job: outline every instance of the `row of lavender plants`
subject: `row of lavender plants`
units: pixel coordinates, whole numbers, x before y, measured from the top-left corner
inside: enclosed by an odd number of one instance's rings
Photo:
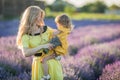
[[[84,27],[73,31],[71,35],[69,37],[70,46],[75,47],[77,46],[78,50],[74,56],[66,56],[62,58],[61,62],[63,66],[64,72],[67,76],[66,75],[65,80],[98,80],[96,79],[104,80],[103,76],[105,75],[103,68],[108,64],[113,63],[116,61],[119,61],[120,57],[120,40],[119,36],[120,34],[119,25],[108,25],[109,27],[103,25],[103,26],[98,27],[92,26],[88,27]],[[30,80],[31,74],[31,69],[32,57],[27,58],[23,57],[22,52],[16,47],[15,42],[16,36],[13,36],[9,37],[1,37],[0,40],[0,80]],[[96,40],[97,38],[98,42],[94,42],[94,44],[92,43],[89,44],[90,41],[91,43],[90,38],[89,40],[83,38],[87,35],[89,35],[91,39],[92,38],[96,36]],[[82,48],[79,46],[84,45]],[[102,71],[103,69],[103,73],[102,75]],[[79,30],[80,32],[76,31]],[[83,40],[83,42],[80,41]],[[87,40],[88,42],[85,41]],[[87,43],[82,43],[85,42]],[[70,52],[71,53],[74,51]]]
[[[120,80],[120,61],[116,61],[115,63],[106,65],[104,69],[103,68],[103,72],[99,79],[100,80]]]
[[[1,44],[0,49],[0,80],[30,80],[31,72],[31,67],[32,57],[27,58],[23,57],[22,52],[19,50],[18,49],[16,45],[15,46],[16,38],[17,37],[13,36],[11,37],[1,37],[0,40],[0,46]]]
[[[105,66],[106,65],[120,60],[120,38],[118,39],[117,39],[113,41],[100,44],[95,45],[91,45],[83,48],[82,50],[81,48],[75,56],[71,56],[68,58],[64,58],[62,62],[64,66],[65,70],[65,73],[70,77],[68,77],[69,79],[67,80],[96,80],[102,73],[102,71]]]
[[[70,54],[74,54],[78,51],[77,50],[89,45],[94,44],[102,43],[114,40],[115,39],[120,38],[120,31],[119,27],[120,25],[118,24],[112,24],[108,25],[92,26],[87,26],[83,28],[84,27],[81,27],[77,29],[74,30],[70,35],[68,39],[70,44],[70,50],[74,51]],[[73,45],[75,46],[72,46]]]

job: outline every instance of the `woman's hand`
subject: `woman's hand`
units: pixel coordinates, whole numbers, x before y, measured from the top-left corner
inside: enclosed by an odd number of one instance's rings
[[[52,48],[53,50],[53,44],[49,43],[48,43],[44,45],[43,44],[43,48],[47,48],[51,50]]]

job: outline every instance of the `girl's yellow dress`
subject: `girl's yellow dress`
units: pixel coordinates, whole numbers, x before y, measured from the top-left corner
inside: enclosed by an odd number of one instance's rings
[[[60,26],[59,25],[58,30],[62,32],[57,35],[57,36],[59,39],[61,43],[61,46],[57,46],[54,50],[55,50],[56,54],[61,55],[66,55],[68,52],[68,40],[67,40],[69,33],[70,35],[71,29],[70,28],[66,28],[62,26]]]
[[[48,43],[53,36],[53,30],[49,27],[47,27],[47,30],[43,33],[41,35],[31,36],[26,34],[22,36],[22,46],[26,48],[33,48],[38,46],[42,44]],[[32,79],[30,80],[41,80],[41,79],[43,75],[43,70],[41,62],[40,62],[43,57],[44,59],[44,57],[49,55],[53,53],[52,49],[51,52],[50,50],[48,54],[44,54],[42,50],[38,51],[39,54],[39,52],[42,53],[42,55],[40,56],[36,56],[38,57],[34,56],[32,64]],[[63,80],[63,74],[62,67],[59,61],[54,59],[50,59],[52,60],[48,60],[47,62],[49,69],[49,73],[51,77],[51,79],[49,80]]]

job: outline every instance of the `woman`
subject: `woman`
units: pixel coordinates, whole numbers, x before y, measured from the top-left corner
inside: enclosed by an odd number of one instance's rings
[[[50,55],[55,51],[50,50],[48,54],[44,54],[43,48],[49,48],[49,50],[52,46],[52,45],[48,43],[52,37],[53,35],[53,30],[51,28],[44,25],[44,15],[45,15],[43,10],[37,6],[31,6],[29,7],[25,10],[23,14],[20,22],[19,29],[17,37],[17,44],[20,49],[21,49],[24,56],[28,57],[33,55],[34,56],[32,66],[32,80],[41,80],[41,79],[43,76],[43,71],[42,64],[39,62],[45,57]],[[50,77],[50,80],[63,80],[63,76],[62,67],[59,61],[58,61],[54,59],[51,59],[47,61]],[[52,57],[53,56],[55,55],[52,55]]]

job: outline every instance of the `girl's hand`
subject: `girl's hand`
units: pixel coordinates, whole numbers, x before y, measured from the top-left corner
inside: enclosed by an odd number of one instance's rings
[[[53,35],[54,37],[60,33],[61,31],[54,29]]]

